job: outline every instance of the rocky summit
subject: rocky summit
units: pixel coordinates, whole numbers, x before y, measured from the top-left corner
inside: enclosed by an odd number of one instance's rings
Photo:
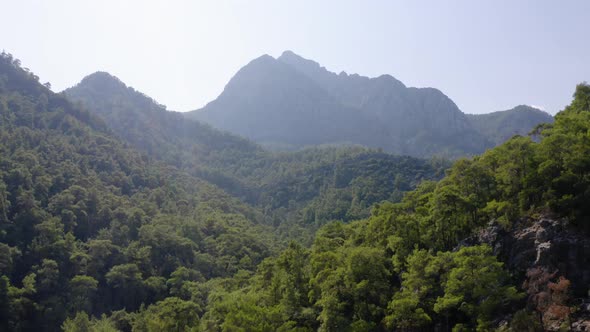
[[[474,155],[498,144],[516,134],[525,135],[540,123],[551,122],[553,117],[541,111],[516,108],[509,112],[487,115],[465,115],[451,99],[438,89],[408,87],[389,74],[373,78],[343,72],[338,74],[329,71],[315,62],[304,58],[290,51],[286,51],[276,59],[266,54],[253,60],[237,72],[227,85],[219,97],[199,110],[186,113],[187,117],[207,122],[213,126],[251,139],[266,146],[282,149],[297,149],[305,146],[327,144],[337,145],[356,144],[382,149],[387,152],[422,157],[438,156],[453,157]]]

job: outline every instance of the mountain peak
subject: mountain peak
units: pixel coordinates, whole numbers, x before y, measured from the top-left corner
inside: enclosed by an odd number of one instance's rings
[[[328,70],[315,61],[304,58],[289,50],[285,50],[277,60],[288,65],[305,74],[321,84],[329,81],[333,82],[339,78],[348,78],[365,80],[369,80],[370,78],[356,74],[349,74],[343,71],[337,74]],[[404,84],[389,74],[385,74],[371,79],[382,84],[387,84],[396,88],[407,88]]]
[[[309,70],[321,70],[325,71],[325,68],[320,66],[320,64],[312,60],[307,59],[289,50],[285,50],[282,54],[277,60],[292,66],[299,70],[306,68]]]
[[[86,76],[82,79],[82,81],[87,80],[109,80],[122,83],[120,79],[113,75],[105,71],[97,71],[93,73]]]
[[[126,84],[122,82],[119,78],[107,72],[103,71],[98,71],[84,77],[78,85],[83,86],[89,86],[100,90],[109,91],[114,91],[123,89],[127,89]]]
[[[486,120],[477,121],[484,128],[478,131],[474,125],[448,96],[436,88],[409,88],[391,75],[386,74],[371,78],[356,74],[334,73],[314,61],[304,58],[290,50],[286,50],[277,59],[266,54],[253,60],[239,71],[228,83],[220,96],[190,116],[206,122],[215,127],[235,133],[264,144],[294,148],[319,144],[359,144],[382,149],[389,152],[424,157],[439,155],[450,157],[470,155],[481,152],[494,144],[489,138],[498,126],[484,132],[489,126]],[[517,123],[511,127],[527,132],[536,124],[534,119]],[[530,111],[517,114],[526,118]]]
[[[398,88],[406,88],[405,84],[397,79],[391,75],[387,74],[384,74],[374,78],[374,80],[388,84],[391,86],[394,86]]]
[[[260,70],[263,68],[268,68],[273,66],[277,61],[275,58],[267,54],[264,54],[252,60],[245,66],[241,68],[238,72],[238,74],[243,72],[246,71],[255,71]]]
[[[544,110],[536,106],[530,105],[522,104],[514,107],[513,110],[518,111],[534,111],[546,113]]]
[[[260,56],[251,61],[252,62],[263,62],[273,61],[277,60],[273,57],[267,54],[264,54]]]
[[[78,101],[94,100],[91,104],[99,104],[102,106],[90,111],[98,113],[106,111],[104,110],[122,112],[140,110],[143,112],[161,112],[166,110],[166,106],[159,103],[150,97],[136,90],[132,87],[127,85],[117,77],[107,72],[102,71],[98,71],[85,77],[76,85],[63,91],[71,100]],[[126,108],[119,107],[122,100],[125,104],[134,106]]]
[[[304,58],[298,55],[292,51],[290,50],[285,50],[278,59],[300,59],[305,60]]]

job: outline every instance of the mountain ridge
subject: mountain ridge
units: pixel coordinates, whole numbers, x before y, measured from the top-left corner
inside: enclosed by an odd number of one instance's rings
[[[553,123],[553,117],[549,114],[537,108],[527,105],[519,105],[511,109],[482,114],[466,114],[471,123],[478,131],[484,135],[496,145],[500,144],[515,135],[523,136],[528,135],[535,126],[541,123]]]
[[[355,74],[330,72],[315,61],[303,58],[291,51],[285,51],[276,59],[269,55],[264,55],[250,62],[236,73],[228,83],[219,97],[198,110],[182,114],[188,118],[201,120],[214,126],[251,139],[264,145],[273,144],[295,148],[310,145],[333,144],[357,144],[382,149],[390,153],[424,157],[439,155],[452,158],[480,153],[498,143],[489,133],[489,129],[473,126],[473,118],[463,113],[451,99],[438,89],[408,87],[394,77],[387,74],[372,78]],[[527,132],[538,123],[526,124],[527,128],[518,132]]]
[[[94,73],[85,78],[78,84],[64,91],[65,95],[104,119],[118,137],[153,158],[186,170],[191,174],[214,184],[250,204],[264,207],[269,214],[268,218],[287,220],[286,225],[297,221],[297,214],[307,210],[306,222],[320,225],[334,218],[346,221],[368,215],[370,204],[385,199],[399,200],[401,193],[414,187],[420,178],[433,179],[440,177],[446,161],[440,163],[408,157],[390,155],[376,150],[356,146],[338,147],[331,146],[317,147],[295,152],[276,152],[268,151],[248,140],[213,128],[201,122],[186,119],[179,113],[169,111],[149,97],[122,83],[116,77],[102,73]],[[338,201],[340,208],[339,213],[332,213],[324,207]],[[254,64],[269,61],[264,57],[255,60]],[[359,199],[353,202],[351,194],[352,190]],[[367,183],[380,183],[371,188]]]

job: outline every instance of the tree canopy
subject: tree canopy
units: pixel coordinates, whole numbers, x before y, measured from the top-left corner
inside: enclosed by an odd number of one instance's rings
[[[590,191],[590,85],[578,85],[572,103],[555,117],[555,122],[535,129],[539,139],[517,136],[475,158],[456,160],[439,181],[445,161],[398,157],[362,148],[316,148],[293,153],[269,153],[246,141],[212,132],[198,134],[232,142],[227,149],[184,134],[174,137],[183,142],[157,147],[175,131],[176,119],[161,137],[153,137],[153,149],[140,145],[139,129],[131,129],[126,138],[107,120],[52,92],[10,55],[3,53],[0,59],[0,329],[10,331],[278,331],[491,330],[499,319],[517,311],[507,328],[517,331],[522,327],[564,321],[572,312],[569,295],[574,288],[569,281],[544,270],[530,270],[524,289],[488,245],[469,246],[463,240],[494,221],[508,230],[519,217],[548,213],[567,220],[585,234],[590,230],[588,199]],[[160,105],[154,117],[168,117]],[[534,307],[525,307],[526,294]],[[131,94],[143,102],[146,96]],[[202,128],[189,123],[187,128]]]

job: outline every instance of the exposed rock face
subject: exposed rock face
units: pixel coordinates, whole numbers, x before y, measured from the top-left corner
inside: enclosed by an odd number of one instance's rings
[[[571,327],[573,332],[585,332],[590,331],[590,320],[584,319],[579,319],[581,320],[576,320],[576,321],[572,323]],[[587,308],[585,311],[589,311]]]
[[[508,268],[523,275],[531,267],[543,267],[551,271],[559,271],[558,273],[571,281],[576,295],[587,296],[590,283],[590,238],[568,225],[567,221],[545,217],[536,220],[528,219],[520,220],[511,231],[506,231],[499,225],[493,222],[479,233],[476,238],[470,240],[480,243],[486,243],[492,246],[495,252],[506,264]]]
[[[507,268],[515,273],[515,277],[521,281],[525,281],[527,269],[535,268],[541,268],[552,273],[555,272],[555,278],[562,276],[571,281],[571,287],[572,305],[577,305],[579,309],[573,316],[574,321],[570,328],[575,331],[590,331],[590,237],[568,225],[566,220],[544,216],[537,219],[523,219],[517,222],[511,230],[506,230],[493,221],[476,235],[464,241],[461,245],[488,244],[493,248],[495,254],[505,263]],[[558,325],[545,326],[549,330],[559,329]]]

